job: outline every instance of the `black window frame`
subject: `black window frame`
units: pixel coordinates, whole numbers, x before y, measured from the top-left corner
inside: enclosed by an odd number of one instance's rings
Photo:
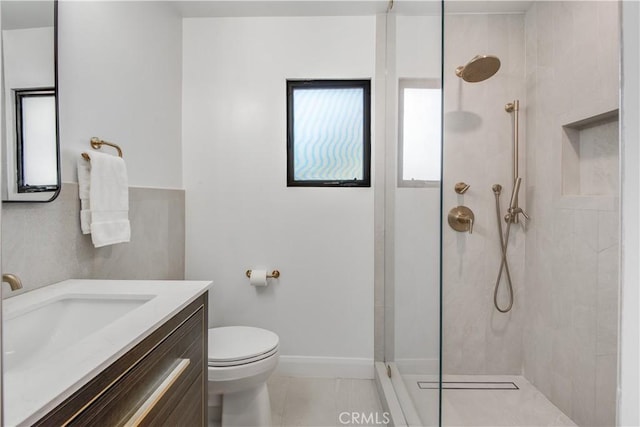
[[[57,164],[58,175],[56,184],[46,185],[30,185],[25,181],[24,170],[24,145],[23,118],[24,114],[23,109],[23,99],[27,98],[44,97],[52,97],[56,106],[56,117],[57,115],[57,95],[55,87],[44,87],[42,88],[14,89],[15,105],[16,148],[16,165],[17,193],[21,194],[26,193],[33,193],[57,191],[60,187],[60,179],[59,154],[56,160]],[[56,143],[59,144],[58,139],[58,133],[57,116],[55,134]]]
[[[346,79],[326,80],[301,80],[287,79],[286,84],[287,106],[287,187],[371,187],[371,79],[350,80]],[[295,120],[293,94],[295,90],[306,89],[335,89],[339,88],[363,88],[363,157],[362,161],[363,169],[362,179],[348,180],[296,180],[294,173],[294,137],[293,132]]]

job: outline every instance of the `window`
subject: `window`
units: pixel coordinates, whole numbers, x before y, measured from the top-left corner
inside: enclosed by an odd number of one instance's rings
[[[58,186],[57,141],[56,108],[55,91],[52,87],[43,89],[35,89],[15,90],[16,114],[17,181],[18,185],[17,189],[18,193],[30,193],[56,190]]]
[[[370,186],[371,131],[370,80],[287,80],[287,186]]]
[[[398,185],[406,187],[422,187],[439,185],[441,173],[441,89],[439,80],[431,79],[400,79],[399,88],[399,141],[398,164]]]

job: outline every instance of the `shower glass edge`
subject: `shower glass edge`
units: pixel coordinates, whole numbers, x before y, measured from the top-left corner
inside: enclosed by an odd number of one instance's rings
[[[391,10],[387,11],[384,22],[384,50],[385,66],[384,113],[377,118],[384,117],[384,150],[377,151],[385,160],[377,165],[384,168],[384,234],[382,238],[384,250],[383,333],[376,336],[383,337],[383,363],[377,357],[376,372],[377,382],[385,407],[392,415],[391,426],[441,426],[441,314],[442,193],[441,189],[443,129],[442,99],[444,30],[444,0],[426,1],[408,1],[396,0]],[[401,139],[408,140],[404,117],[409,117],[406,91],[427,87],[437,96],[438,115],[436,125],[439,129],[434,143],[439,146],[437,152],[439,180],[423,181],[410,177],[407,164],[411,159],[402,156],[411,150],[403,146]]]

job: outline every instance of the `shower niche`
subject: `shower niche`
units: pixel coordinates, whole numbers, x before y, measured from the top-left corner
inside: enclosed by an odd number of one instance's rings
[[[615,199],[619,191],[619,115],[617,109],[608,112],[562,125],[561,168],[561,200],[572,205],[576,203],[582,204],[582,208],[605,209],[610,209],[617,203]],[[594,206],[584,206],[586,204]]]

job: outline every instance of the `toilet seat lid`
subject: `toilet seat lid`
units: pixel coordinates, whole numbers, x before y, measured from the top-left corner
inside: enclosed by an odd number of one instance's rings
[[[267,330],[253,327],[239,326],[233,326],[229,327],[224,327],[212,328],[208,330],[208,362],[221,362],[240,361],[256,357],[272,351],[278,346],[279,338],[277,334]]]

